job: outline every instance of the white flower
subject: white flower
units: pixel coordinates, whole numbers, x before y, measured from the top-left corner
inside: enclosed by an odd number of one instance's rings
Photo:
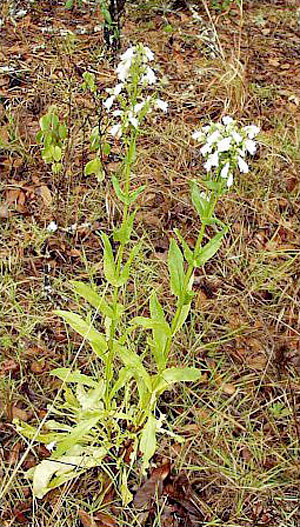
[[[207,143],[211,145],[217,141],[221,135],[219,130],[215,130],[207,139]]]
[[[114,117],[118,117],[122,115],[123,113],[123,111],[119,110],[115,110],[115,112],[114,110],[112,114]]]
[[[117,124],[113,126],[112,126],[110,130],[111,135],[112,135],[118,138],[121,136],[121,124]]]
[[[137,129],[139,125],[139,121],[135,116],[134,118],[133,112],[129,112],[129,116],[128,119],[131,124]]]
[[[166,113],[168,109],[168,103],[159,98],[158,97],[155,101],[155,107],[161,110]]]
[[[57,231],[58,227],[58,225],[52,220],[47,227],[47,231],[51,233],[53,233]]]
[[[245,141],[245,147],[248,152],[252,155],[254,155],[256,151],[256,144],[253,140],[249,139]]]
[[[206,143],[203,147],[202,146],[200,150],[201,154],[205,157],[208,153],[210,153],[212,149],[212,146],[208,143]]]
[[[229,162],[227,162],[223,167],[220,174],[221,178],[227,178],[229,170]]]
[[[151,49],[147,46],[143,46],[145,55],[148,60],[150,61],[154,60],[154,54]]]
[[[233,182],[233,175],[234,174],[230,173],[227,180],[227,186],[228,188],[232,186]]]
[[[205,125],[207,126],[203,126],[201,129],[206,135],[211,128],[211,125]]]
[[[201,141],[205,138],[205,134],[200,130],[201,131],[196,131],[192,134],[192,138],[195,140],[197,140]]]
[[[238,166],[241,173],[245,173],[245,174],[249,172],[249,168],[247,164],[242,157],[239,156],[238,159]]]
[[[260,131],[260,128],[255,125],[250,125],[243,128],[243,129],[246,133],[249,138],[249,139],[253,139]]]
[[[157,79],[155,74],[153,70],[153,69],[148,66],[147,67],[146,74],[143,76],[142,81],[142,82],[146,81],[148,85],[149,84],[155,84]]]
[[[120,94],[124,86],[123,83],[118,83],[113,89],[113,95],[117,96],[118,95]]]
[[[218,142],[217,148],[219,152],[224,152],[230,150],[231,142],[232,138],[231,137],[227,137]]]
[[[234,122],[233,118],[232,118],[229,116],[224,116],[222,119],[224,125],[226,126]]]
[[[115,96],[113,95],[109,97],[103,102],[103,106],[107,109],[108,112],[110,110],[114,102],[115,98]]]
[[[133,46],[129,48],[120,56],[121,62],[129,60],[131,61],[136,51],[136,50],[135,46]]]
[[[218,152],[215,152],[209,156],[204,166],[207,171],[210,171],[212,167],[217,167],[219,164],[219,157]]]
[[[233,138],[236,143],[237,144],[241,143],[243,141],[243,137],[237,132],[234,130],[232,130],[231,133],[232,138]]]
[[[146,102],[147,101],[143,101],[139,103],[138,103],[134,106],[133,111],[136,115],[137,114],[142,110],[142,108],[145,106]]]
[[[131,60],[126,60],[128,61],[122,61],[118,66],[116,71],[117,71],[118,78],[123,82],[124,82],[127,80],[130,70],[132,62]]]

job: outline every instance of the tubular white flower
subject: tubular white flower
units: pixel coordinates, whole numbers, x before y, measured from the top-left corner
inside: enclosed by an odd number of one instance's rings
[[[196,140],[201,141],[205,139],[205,133],[204,135],[203,131],[199,130],[200,131],[195,131],[192,135],[192,139]]]
[[[130,60],[132,59],[136,52],[136,47],[134,46],[132,46],[126,50],[120,57],[121,61],[125,61]]]
[[[231,135],[233,139],[236,143],[236,144],[240,144],[243,140],[243,139],[242,135],[237,132],[234,130],[232,130],[231,133]]]
[[[159,98],[157,98],[154,103],[155,107],[161,110],[165,113],[167,112],[168,108],[168,103]]]
[[[218,152],[225,152],[231,149],[231,143],[232,139],[231,137],[227,137],[218,142],[217,146]]]
[[[219,156],[217,151],[215,152],[209,156],[204,166],[207,171],[210,171],[212,167],[218,167],[219,163]]]
[[[51,233],[53,233],[57,231],[58,227],[58,225],[52,220],[47,227],[47,231]]]
[[[245,174],[249,172],[249,168],[247,164],[242,157],[239,156],[238,159],[238,166],[241,173],[245,173]]]
[[[254,155],[256,151],[256,144],[253,140],[249,139],[247,140],[246,140],[244,144],[247,151],[252,155]]]
[[[220,174],[221,178],[227,178],[229,170],[230,165],[228,161],[223,167]]]
[[[109,97],[103,102],[103,106],[107,109],[108,112],[110,110],[115,100],[115,96],[113,95]]]
[[[211,145],[219,140],[218,139],[222,136],[221,135],[219,130],[215,130],[212,134],[207,137],[207,142],[210,146]]]
[[[222,119],[223,124],[226,126],[234,122],[234,119],[232,117],[228,116],[223,116]]]
[[[249,126],[245,126],[243,129],[246,133],[249,139],[253,139],[260,131],[260,129],[258,126],[254,125],[247,125]]]
[[[233,175],[234,174],[230,173],[227,180],[227,186],[228,188],[232,186],[233,182]]]
[[[121,134],[122,127],[119,123],[111,127],[110,131],[111,135],[115,137],[120,138]]]
[[[137,129],[139,125],[139,121],[135,116],[134,118],[133,112],[129,112],[129,116],[128,119],[131,124]]]
[[[146,58],[150,61],[153,61],[154,59],[154,54],[151,49],[147,46],[143,46]]]
[[[201,154],[205,157],[207,154],[211,152],[212,148],[212,146],[210,144],[206,143],[205,144],[200,150]]]
[[[155,84],[157,80],[157,78],[153,70],[153,69],[148,66],[147,67],[146,73],[142,78],[142,82],[145,82],[150,85]]]

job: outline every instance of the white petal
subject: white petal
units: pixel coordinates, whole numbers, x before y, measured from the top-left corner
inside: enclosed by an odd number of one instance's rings
[[[147,101],[143,101],[141,102],[136,104],[133,109],[133,112],[136,114],[140,112],[144,106],[146,102]]]
[[[248,135],[249,139],[253,139],[260,131],[260,128],[255,125],[250,125],[243,128],[247,135]]]
[[[131,60],[126,60],[128,61],[121,62],[118,66],[116,71],[117,71],[118,78],[123,82],[125,82],[127,79],[130,72],[130,70],[132,62]]]
[[[151,84],[155,84],[157,79],[155,74],[153,70],[153,69],[148,66],[146,72],[147,73],[143,76],[142,81],[147,81],[147,83],[151,85]]]
[[[219,152],[224,152],[230,150],[231,144],[231,137],[227,137],[218,142],[217,148]]]
[[[205,145],[201,147],[200,151],[201,153],[201,154],[205,157],[210,151],[211,153],[212,147],[210,144],[206,143]]]
[[[227,162],[222,169],[220,175],[223,178],[227,178],[229,170],[229,162]]]
[[[209,156],[207,161],[204,166],[208,172],[212,167],[217,167],[219,164],[219,159],[218,152],[215,152]]]
[[[238,159],[238,166],[241,173],[247,173],[249,172],[249,168],[247,164],[242,157],[239,156]]]
[[[162,100],[158,98],[158,99],[155,100],[155,107],[156,107],[166,113],[168,108],[168,104],[167,102]]]
[[[131,124],[137,129],[139,125],[139,120],[135,117],[134,117],[132,112],[130,112],[129,117],[128,119]]]
[[[232,118],[229,116],[224,116],[222,119],[223,124],[226,126],[229,124],[232,124],[230,123],[234,122],[233,118]]]
[[[119,83],[114,87],[113,91],[113,95],[115,95],[116,96],[120,94],[124,86],[123,83]]]
[[[115,96],[113,95],[109,97],[106,99],[107,100],[103,102],[103,106],[109,111],[111,108],[114,102],[115,98]]]
[[[232,130],[231,133],[232,138],[233,138],[236,143],[237,144],[241,143],[243,139],[243,138],[239,133],[234,130]]]
[[[112,126],[110,130],[111,135],[112,135],[118,138],[121,136],[121,124],[117,124],[113,126]]]
[[[256,144],[253,140],[249,139],[245,141],[245,147],[248,152],[252,155],[254,155],[256,151]]]
[[[201,131],[196,131],[192,134],[192,138],[195,140],[199,140],[200,141],[204,139],[205,138],[205,134],[200,130]]]
[[[213,144],[214,143],[218,140],[221,135],[219,130],[215,130],[211,135],[207,137],[207,141],[209,144]]]
[[[233,182],[233,175],[234,174],[230,173],[227,180],[227,186],[228,188],[232,186]]]
[[[150,61],[154,60],[154,54],[151,49],[147,46],[144,46],[144,48],[145,54],[148,60]]]
[[[58,228],[57,224],[53,221],[51,221],[47,227],[47,231],[51,233],[52,233],[56,232]]]
[[[135,46],[133,46],[129,48],[119,57],[121,58],[121,62],[126,61],[129,59],[132,59],[136,51],[136,50]]]

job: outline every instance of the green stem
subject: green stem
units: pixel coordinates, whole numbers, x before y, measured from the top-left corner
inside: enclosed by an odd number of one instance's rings
[[[105,378],[106,376],[106,405],[109,410],[111,404],[110,396],[111,382],[113,378],[113,368],[114,352],[113,345],[117,326],[116,319],[113,319],[111,323],[109,340],[108,343],[108,352],[107,356]],[[125,178],[124,185],[124,193],[127,199],[129,198],[130,190],[130,179],[131,169],[135,159],[136,142],[138,133],[135,129],[131,134],[125,158],[124,174]],[[120,241],[116,259],[116,264],[117,274],[120,274],[123,259],[125,244]],[[114,286],[113,293],[113,310],[116,315],[117,312],[117,307],[119,296],[119,287]],[[125,224],[128,218],[129,208],[129,204],[124,204],[122,219],[122,224]]]

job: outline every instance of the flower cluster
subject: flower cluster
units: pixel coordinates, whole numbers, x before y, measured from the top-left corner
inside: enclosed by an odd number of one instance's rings
[[[241,173],[249,173],[249,167],[245,160],[246,154],[254,155],[256,151],[256,143],[254,139],[261,129],[255,125],[251,125],[243,127],[239,127],[234,119],[228,116],[224,116],[221,123],[212,123],[193,133],[192,138],[204,144],[200,150],[201,153],[206,160],[204,166],[207,172],[213,171],[226,182],[227,188],[233,184],[233,171],[237,166]]]
[[[138,44],[129,48],[121,56],[120,62],[116,70],[119,82],[112,88],[107,89],[109,96],[103,104],[107,111],[113,110],[112,116],[118,118],[118,122],[110,128],[110,134],[119,138],[126,129],[131,126],[138,129],[143,118],[154,109],[158,109],[166,112],[169,104],[153,95],[144,95],[144,90],[155,84],[157,80],[155,72],[147,63],[154,60],[154,55],[148,46],[142,44]],[[117,108],[113,109],[113,105],[118,104]]]

